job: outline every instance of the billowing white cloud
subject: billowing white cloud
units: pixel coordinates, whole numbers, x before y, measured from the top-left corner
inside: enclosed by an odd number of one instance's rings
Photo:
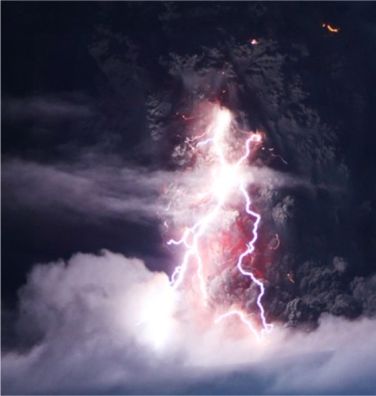
[[[172,292],[166,274],[149,271],[140,260],[102,250],[99,255],[77,253],[66,263],[62,261],[35,266],[20,292],[18,336],[24,345],[32,345],[27,349],[7,351],[2,357],[2,384],[4,393],[63,393],[67,394],[100,393],[200,393],[250,394],[255,393],[372,393],[376,388],[374,373],[376,369],[376,321],[368,319],[349,321],[328,316],[321,318],[319,327],[314,331],[306,333],[276,327],[270,335],[257,343],[236,320],[213,326],[208,314],[200,307],[190,308],[190,300]]]

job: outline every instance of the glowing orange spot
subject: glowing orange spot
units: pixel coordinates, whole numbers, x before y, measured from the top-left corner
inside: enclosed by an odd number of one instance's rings
[[[337,33],[341,30],[339,29],[341,28],[335,27],[329,24],[324,23],[323,22],[322,27],[327,29],[329,32],[333,33]]]
[[[340,29],[339,28],[335,28],[330,25],[327,25],[327,29],[331,32],[337,33],[337,31],[338,33]]]

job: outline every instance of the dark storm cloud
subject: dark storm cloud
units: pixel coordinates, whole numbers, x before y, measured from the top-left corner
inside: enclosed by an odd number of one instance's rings
[[[372,316],[376,316],[376,274],[371,277],[367,278],[361,277],[357,277],[352,281],[351,286],[354,298],[359,303],[360,303],[366,315]]]
[[[270,152],[270,160],[277,164],[284,166],[308,177],[316,183],[345,184],[348,176],[347,167],[335,151],[336,137],[335,132],[322,121],[318,113],[306,103],[308,95],[298,74],[291,75],[283,71],[294,67],[295,61],[290,52],[300,59],[306,57],[305,46],[293,47],[285,54],[275,40],[261,39],[258,45],[252,46],[246,41],[241,43],[229,35],[218,47],[204,47],[200,52],[182,55],[172,52],[160,61],[171,76],[182,84],[183,90],[179,99],[181,106],[180,112],[187,111],[188,115],[192,110],[192,102],[221,96],[224,103],[236,109],[236,113],[242,114],[244,123],[253,127],[264,129],[267,133],[268,141],[276,152]],[[174,99],[165,92],[151,108],[154,134],[161,137],[170,129],[166,124],[167,115],[171,114],[171,104]],[[155,114],[157,109],[163,109]]]
[[[312,322],[316,320],[322,312],[329,312],[334,315],[340,316],[357,317],[362,311],[361,307],[352,293],[345,280],[347,263],[341,258],[335,256],[332,265],[324,267],[311,262],[304,263],[299,269],[295,280],[300,292],[300,296],[289,302],[286,308],[285,314],[290,325],[295,325],[302,321]]]
[[[272,214],[274,222],[279,226],[283,226],[286,225],[287,221],[293,217],[294,199],[289,196],[285,196],[282,201],[278,202],[273,209]]]

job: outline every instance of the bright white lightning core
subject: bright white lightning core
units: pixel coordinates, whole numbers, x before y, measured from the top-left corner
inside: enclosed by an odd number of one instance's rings
[[[246,188],[246,163],[254,146],[262,141],[261,133],[250,133],[246,139],[240,156],[236,156],[236,151],[230,141],[231,126],[233,117],[228,109],[216,106],[213,110],[212,119],[206,131],[198,139],[194,149],[197,155],[207,157],[207,185],[202,195],[207,197],[206,202],[210,202],[205,211],[191,226],[186,227],[180,239],[176,240],[172,239],[167,242],[168,245],[183,245],[185,252],[181,264],[175,268],[171,278],[171,284],[174,289],[182,287],[189,273],[189,269],[192,264],[196,263],[196,273],[203,304],[208,306],[208,291],[205,273],[205,260],[202,255],[203,241],[210,228],[215,226],[221,219],[221,212],[226,204],[234,197],[241,198],[244,203],[244,211],[253,219],[253,226],[250,232],[250,240],[244,243],[243,251],[234,262],[241,274],[251,279],[257,286],[259,290],[257,302],[262,330],[261,334],[270,330],[272,326],[266,321],[262,300],[265,290],[262,281],[255,276],[253,272],[243,267],[244,260],[254,252],[258,234],[258,229],[261,219],[260,215],[251,209],[251,200]],[[236,316],[259,338],[259,333],[246,313],[239,309],[233,309],[216,318],[215,324],[228,317]]]
[[[176,296],[174,290],[169,287],[167,280],[164,276],[156,276],[147,284],[147,294],[137,299],[137,307],[138,317],[137,328],[138,336],[146,342],[152,345],[155,350],[161,350],[170,337],[175,324],[173,317],[176,302],[175,299]]]

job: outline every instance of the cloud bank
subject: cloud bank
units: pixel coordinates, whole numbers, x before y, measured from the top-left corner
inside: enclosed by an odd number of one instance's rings
[[[15,326],[18,340],[12,348],[4,352],[2,358],[2,391],[8,394],[43,394],[123,393],[184,394],[188,393],[211,394],[293,393],[306,394],[316,393],[369,394],[375,392],[376,321],[366,318],[350,321],[330,316],[322,316],[317,331],[306,332],[283,328],[277,325],[271,334],[258,343],[235,320],[225,325],[214,326],[202,319],[198,320],[184,299],[172,293],[166,275],[149,271],[141,260],[105,251],[97,255],[77,253],[67,262],[60,261],[53,263],[36,265],[28,277],[28,281],[19,294],[19,313]]]
[[[95,157],[88,161],[84,159],[75,163],[46,164],[15,158],[9,158],[4,161],[2,180],[5,187],[4,203],[8,209],[15,210],[25,208],[51,213],[63,213],[69,215],[79,214],[84,215],[88,221],[97,221],[103,218],[125,216],[130,220],[140,222],[155,220],[163,213],[163,217],[170,216],[165,210],[168,205],[168,201],[171,196],[165,193],[172,186],[189,191],[202,182],[205,174],[198,172],[176,170],[170,171],[161,169],[153,170],[130,164],[120,163],[113,163],[114,159],[109,158],[107,164],[105,159]],[[308,182],[302,179],[264,167],[249,167],[247,176],[252,183],[266,187],[290,187],[295,186],[312,187]]]

